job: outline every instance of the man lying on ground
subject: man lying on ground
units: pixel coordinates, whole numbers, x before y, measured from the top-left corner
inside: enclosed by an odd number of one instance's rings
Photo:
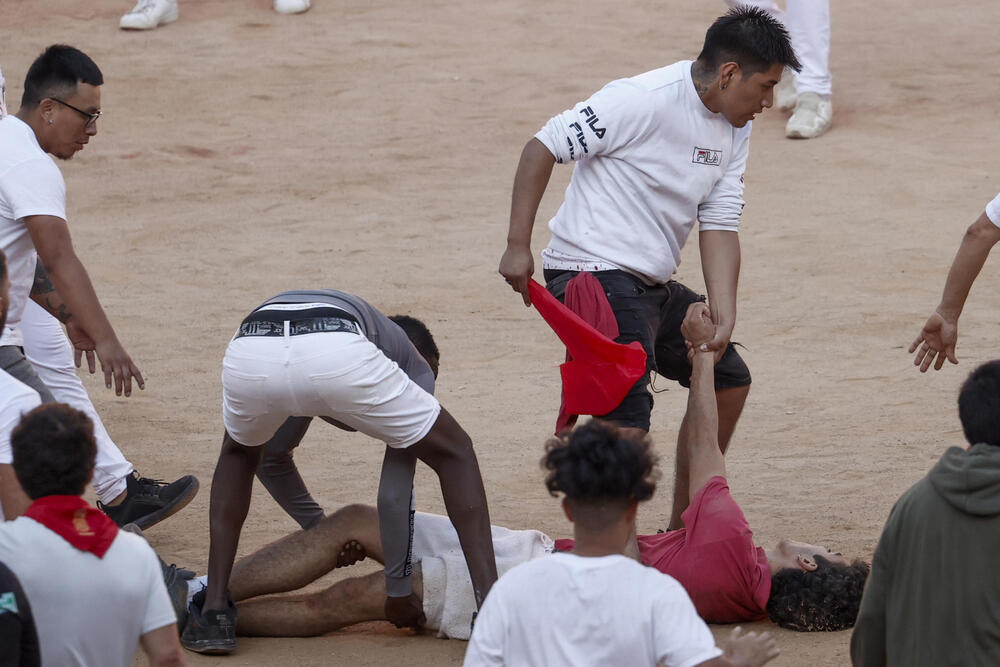
[[[637,538],[641,563],[677,578],[691,597],[700,616],[710,623],[750,622],[769,618],[782,627],[803,631],[846,629],[854,624],[869,566],[860,560],[851,561],[820,546],[784,540],[768,551],[754,544],[752,532],[740,508],[730,494],[717,437],[717,417],[712,378],[713,356],[696,345],[692,354],[694,369],[686,419],[695,424],[690,471],[690,504],[683,512],[685,528]],[[276,636],[315,636],[359,622],[385,619],[383,573],[343,580],[322,591],[281,597],[251,598],[299,589],[333,569],[368,556],[383,562],[377,510],[370,506],[350,505],[321,520],[311,530],[294,533],[239,561],[233,570],[229,591],[238,604],[241,634]],[[470,596],[457,592],[470,585],[456,534],[446,517],[416,513],[413,538],[414,592],[422,598],[428,626],[443,636],[465,639],[469,637]],[[552,540],[537,531],[513,531],[493,526],[493,537],[499,572],[552,550]],[[693,304],[684,323],[688,341],[704,341],[711,325],[705,304]],[[572,540],[556,542],[561,549],[572,549]]]

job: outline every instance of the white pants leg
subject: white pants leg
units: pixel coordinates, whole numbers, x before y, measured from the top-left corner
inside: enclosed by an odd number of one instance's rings
[[[802,66],[802,71],[795,75],[796,93],[813,92],[823,96],[829,96],[832,92],[832,77],[828,67],[830,44],[830,19],[829,0],[786,0],[787,11],[782,11],[774,0],[725,0],[730,7],[741,5],[753,6],[765,10],[787,27],[793,48]]]
[[[73,360],[73,350],[59,322],[45,310],[29,298],[20,325],[23,334],[25,355],[56,400],[69,405],[85,413],[93,421],[97,450],[96,462],[93,484],[99,499],[106,504],[126,490],[125,477],[132,472],[133,467],[112,440],[96,411],[82,382],[76,372]]]

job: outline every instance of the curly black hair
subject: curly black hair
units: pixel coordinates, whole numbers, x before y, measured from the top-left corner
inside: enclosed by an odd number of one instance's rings
[[[10,437],[13,456],[13,468],[18,481],[29,498],[33,500],[47,495],[81,495],[90,480],[94,468],[97,448],[91,420],[82,412],[62,403],[48,403],[37,407],[23,416],[20,422],[13,430]]]
[[[870,571],[870,564],[856,558],[850,565],[835,564],[818,554],[814,556],[818,569],[809,572],[796,568],[783,568],[773,575],[770,595],[766,609],[771,620],[783,628],[799,631],[838,631],[852,627],[856,621],[865,584]]]
[[[592,420],[574,429],[566,438],[553,438],[546,443],[546,453],[542,460],[542,467],[548,471],[545,482],[551,496],[561,492],[573,501],[590,504],[612,501],[630,502],[647,500],[654,494],[658,477],[657,458],[653,453],[648,438],[639,439],[623,436],[618,428],[609,423],[598,420]]]

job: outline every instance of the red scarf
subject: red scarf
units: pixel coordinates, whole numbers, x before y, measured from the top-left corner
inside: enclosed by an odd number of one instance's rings
[[[582,272],[569,282],[574,289],[567,288],[565,306],[534,280],[528,281],[532,304],[567,347],[567,361],[560,366],[563,386],[562,403],[557,421],[556,434],[572,427],[578,414],[603,415],[616,408],[634,384],[646,371],[646,354],[639,342],[632,342],[627,345],[616,343],[611,339],[618,336],[617,321],[598,280],[591,274]],[[574,312],[574,306],[580,311]]]
[[[50,495],[35,500],[25,512],[24,516],[33,519],[59,535],[77,549],[95,554],[98,558],[102,558],[111,545],[118,533],[118,526],[104,513],[92,507],[80,496],[62,495]]]

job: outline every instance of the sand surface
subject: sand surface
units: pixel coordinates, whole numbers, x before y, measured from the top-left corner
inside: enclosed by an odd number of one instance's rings
[[[148,531],[151,542],[168,559],[203,571],[207,561],[209,485],[221,438],[220,367],[225,345],[243,315],[265,298],[289,288],[334,287],[361,294],[388,313],[410,313],[427,320],[443,353],[438,396],[475,439],[495,523],[567,536],[570,528],[542,487],[537,462],[556,415],[561,346],[534,311],[525,309],[495,271],[504,245],[513,172],[522,146],[544,121],[610,81],[697,55],[708,23],[725,10],[722,2],[535,1],[340,3],[318,0],[305,16],[277,16],[267,0],[181,0],[181,21],[152,32],[124,33],[116,25],[132,0],[4,0],[0,5],[0,59],[16,111],[26,68],[48,43],[69,42],[93,56],[106,76],[100,134],[64,168],[75,245],[121,338],[147,377],[147,390],[128,400],[114,398],[95,378],[86,380],[113,436],[143,474],[170,479],[191,472],[201,477],[202,492],[183,513]],[[973,366],[996,355],[999,263],[986,266],[963,316],[958,367],[921,377],[905,350],[934,306],[961,234],[997,192],[995,134],[999,6],[986,0],[965,2],[961,11],[930,2],[837,0],[832,8],[835,127],[819,140],[796,142],[783,138],[784,114],[771,110],[755,123],[743,221],[739,320],[736,333],[755,378],[728,460],[730,483],[762,545],[788,536],[870,558],[885,518],[898,495],[923,475],[947,446],[964,443],[953,404],[958,384]],[[417,638],[377,622],[316,639],[244,639],[226,665],[443,665],[460,663],[465,643]],[[311,431],[295,456],[314,494],[329,511],[350,502],[375,502],[380,443],[319,425]],[[848,665],[849,633],[799,634],[760,624],[776,634],[784,665]],[[258,486],[239,550],[249,552],[297,527]],[[673,443],[687,393],[661,379],[651,431],[670,479]],[[571,170],[558,167],[536,224],[535,255],[549,239],[545,222],[559,204]],[[671,485],[667,482],[639,516],[640,532],[652,532],[667,521]],[[443,510],[434,474],[421,467],[417,482],[420,509]],[[696,241],[686,248],[678,278],[703,290]],[[192,665],[216,661],[187,654]]]

